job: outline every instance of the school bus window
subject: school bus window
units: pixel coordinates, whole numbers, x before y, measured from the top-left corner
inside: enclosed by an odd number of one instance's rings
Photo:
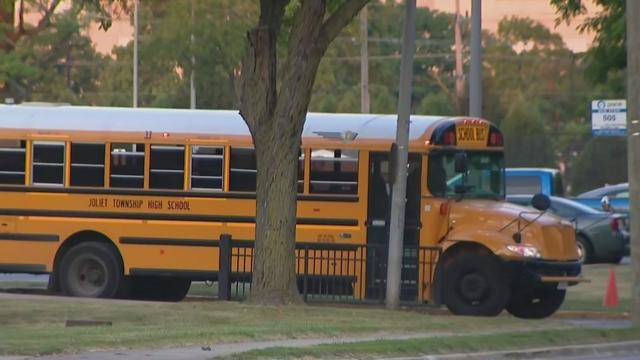
[[[151,145],[150,162],[150,172],[149,187],[156,189],[165,189],[180,190],[184,188],[184,145]]]
[[[0,184],[20,185],[24,185],[25,177],[26,142],[19,140],[0,140]]]
[[[230,180],[229,187],[231,191],[240,191],[255,192],[256,188],[256,161],[255,150],[252,148],[230,148]]]
[[[145,144],[119,143],[111,143],[110,187],[129,188],[144,188]]]
[[[311,156],[310,189],[310,193],[323,194],[357,194],[358,190],[358,152],[354,150],[339,150],[317,149],[312,151]]]
[[[191,147],[191,180],[190,188],[193,190],[222,190],[223,186],[224,152],[224,148],[220,147],[201,146],[195,145]]]
[[[428,176],[428,185],[432,194],[438,196],[457,196],[456,188],[463,191],[465,197],[487,198],[500,198],[504,197],[504,157],[502,153],[494,152],[470,151],[466,152],[467,156],[467,172],[463,174],[455,172],[455,151],[433,152],[429,157]]]
[[[65,150],[65,142],[33,141],[32,170],[32,183],[36,185],[64,185]]]
[[[104,187],[104,170],[105,148],[105,144],[83,143],[71,143],[71,171],[70,186],[100,187]]]

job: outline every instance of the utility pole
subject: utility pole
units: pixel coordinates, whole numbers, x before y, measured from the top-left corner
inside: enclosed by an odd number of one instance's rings
[[[386,307],[390,309],[398,308],[400,301],[401,276],[405,215],[408,150],[409,124],[411,109],[413,66],[413,59],[415,51],[415,26],[416,0],[405,0],[405,8],[401,68],[399,90],[398,113],[396,136],[397,152],[390,156],[396,156],[395,162],[396,168],[391,170],[395,172],[392,190],[390,230],[386,291]]]
[[[456,115],[462,115],[462,107],[461,105],[464,92],[464,80],[462,56],[462,43],[461,34],[460,11],[460,0],[456,0],[455,5],[455,27],[454,31],[455,45],[455,59],[456,63],[455,70],[455,100],[454,98]]]
[[[195,48],[195,38],[194,34],[195,24],[195,9],[194,0],[191,0],[191,27],[192,25],[191,32],[190,40],[191,56],[191,63],[190,86],[190,109],[196,109],[196,99],[195,76],[195,54],[194,56]]]
[[[469,115],[473,117],[482,117],[482,47],[481,40],[482,36],[481,15],[481,0],[472,0],[472,14],[471,45],[470,83],[470,100]]]
[[[133,62],[133,107],[136,108],[138,107],[138,55],[139,29],[138,16],[139,0],[134,0],[134,39]]]
[[[633,272],[632,299],[632,320],[634,326],[640,327],[640,20],[640,2],[636,0],[626,0],[626,9],[627,73],[627,101],[628,111],[627,115],[628,123],[628,166],[629,188],[629,201],[631,236],[631,264]]]
[[[370,111],[369,77],[368,50],[368,10],[365,4],[360,13],[360,28],[361,50],[361,113],[369,113]]]

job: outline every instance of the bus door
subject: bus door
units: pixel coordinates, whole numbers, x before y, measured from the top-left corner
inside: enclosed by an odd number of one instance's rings
[[[386,292],[385,284],[387,272],[388,246],[390,229],[389,224],[390,219],[392,186],[389,174],[390,168],[389,153],[370,153],[367,228],[367,242],[368,246],[367,259],[367,279],[366,298],[383,300]],[[403,263],[401,275],[401,299],[408,301],[416,300],[418,295],[418,249],[420,230],[420,188],[421,159],[418,154],[409,154],[409,164],[407,182],[407,198],[405,210],[405,226],[403,246]]]

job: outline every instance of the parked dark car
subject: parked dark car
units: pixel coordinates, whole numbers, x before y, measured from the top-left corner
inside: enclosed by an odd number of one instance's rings
[[[628,219],[626,214],[603,212],[568,199],[551,196],[551,206],[547,211],[553,214],[576,224],[576,236],[580,258],[583,263],[604,262],[618,263],[622,258],[630,254]],[[507,196],[507,200],[520,205],[531,206],[531,196],[526,195]]]
[[[601,204],[602,198],[606,196],[613,211],[616,212],[620,212],[629,213],[629,187],[627,182],[614,185],[609,185],[586,192],[578,195],[574,200],[590,207],[597,209],[601,209]]]

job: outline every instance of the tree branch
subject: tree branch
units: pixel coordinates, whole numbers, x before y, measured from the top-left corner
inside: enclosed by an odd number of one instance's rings
[[[31,29],[25,29],[24,26],[23,13],[24,15],[24,5],[22,0],[20,4],[19,15],[19,23],[18,30],[10,37],[10,41],[15,45],[19,39],[26,35],[33,35],[38,33],[50,25],[50,21],[51,17],[56,9],[60,3],[60,0],[53,0],[45,10],[43,16],[38,23],[35,28]]]
[[[259,23],[262,26],[272,26],[279,30],[284,13],[284,9],[291,0],[261,0],[260,8],[261,8]]]
[[[340,5],[324,23],[322,26],[318,44],[319,49],[324,53],[329,45],[339,34],[344,27],[347,26],[358,13],[370,0],[347,0]]]
[[[19,15],[18,31],[19,33],[23,33],[25,31],[24,26],[24,0],[20,0],[19,11],[18,15]]]
[[[285,135],[295,139],[299,139],[302,131],[316,71],[324,50],[318,51],[317,46],[320,32],[326,10],[326,0],[305,0],[297,10],[293,17],[293,22],[290,33],[286,58],[281,68],[286,70],[279,73],[279,82],[278,97],[279,101],[276,108],[276,121],[280,124],[278,126],[291,132]]]
[[[556,8],[556,13],[558,16],[555,20],[555,25],[557,26],[564,22],[569,23],[571,19],[579,15],[586,13],[586,7],[582,4],[582,0],[551,0],[551,5]]]
[[[45,28],[50,24],[50,19],[53,13],[56,9],[60,2],[60,0],[52,0],[45,12],[43,16],[38,23],[36,27],[32,32],[33,33],[37,33],[41,31]]]
[[[427,72],[436,82],[437,84],[446,94],[448,96],[455,100],[455,96],[452,92],[447,86],[444,82],[439,74],[439,70],[434,67],[431,67]]]
[[[258,126],[268,126],[268,120],[271,120],[277,103],[276,91],[277,87],[277,39],[279,34],[285,7],[290,0],[261,0],[261,11],[258,25],[247,33],[248,48],[242,63],[239,103],[240,114],[248,125],[250,132],[254,135],[259,131]]]

